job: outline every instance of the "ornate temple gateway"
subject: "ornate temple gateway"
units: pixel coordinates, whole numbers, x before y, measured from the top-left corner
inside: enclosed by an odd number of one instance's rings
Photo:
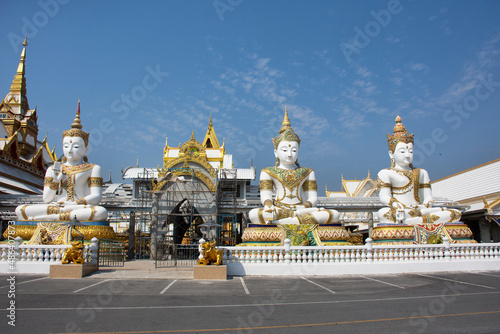
[[[158,234],[172,237],[175,243],[195,243],[201,237],[199,226],[204,223],[213,222],[221,225],[221,243],[226,244],[234,244],[240,238],[242,227],[245,221],[245,211],[248,211],[248,199],[253,195],[258,196],[250,182],[255,179],[255,168],[233,168],[232,154],[227,154],[223,140],[221,145],[217,136],[210,116],[207,129],[202,141],[198,141],[193,130],[189,139],[185,142],[176,146],[169,146],[167,138],[163,152],[163,167],[152,168],[128,167],[123,172],[123,179],[133,179],[134,189],[134,202],[150,203],[152,194],[159,197],[155,200],[157,208],[152,222],[147,220],[147,216],[139,212],[136,219],[141,230],[149,232],[151,226],[158,230]]]

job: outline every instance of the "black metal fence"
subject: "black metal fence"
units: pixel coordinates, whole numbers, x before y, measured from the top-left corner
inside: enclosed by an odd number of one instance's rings
[[[157,247],[157,254],[155,264],[155,268],[182,267],[191,267],[197,264],[197,260],[199,255],[198,246],[197,244],[176,244],[165,242],[158,242]]]
[[[114,240],[104,239],[99,239],[99,267],[123,267],[126,255],[125,247],[124,243],[118,242]]]

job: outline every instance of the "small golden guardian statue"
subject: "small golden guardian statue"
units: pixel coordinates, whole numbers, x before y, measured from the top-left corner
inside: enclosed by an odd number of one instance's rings
[[[221,265],[223,261],[223,251],[216,248],[215,246],[216,242],[215,240],[207,242],[203,237],[199,242],[199,250],[200,254],[198,258],[198,265],[210,265],[212,264],[217,265]]]

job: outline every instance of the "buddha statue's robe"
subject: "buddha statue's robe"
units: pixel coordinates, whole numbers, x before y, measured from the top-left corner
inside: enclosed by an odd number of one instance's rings
[[[46,204],[23,205],[16,208],[16,214],[20,220],[61,221],[69,221],[73,219],[80,221],[105,221],[107,218],[107,210],[103,207],[98,205],[102,197],[102,189],[103,181],[101,172],[101,168],[97,165],[89,163],[85,163],[77,165],[73,165],[61,164],[61,171],[62,175],[59,182],[57,182],[58,177],[52,166],[48,168],[44,181],[44,186],[43,199]]]
[[[460,220],[461,215],[458,210],[436,207],[432,207],[433,198],[428,174],[426,170],[417,168],[404,169],[392,168],[387,168],[379,172],[378,177],[380,188],[379,196],[382,203],[389,206],[378,210],[379,223],[399,223],[411,225],[433,223],[453,223]]]
[[[315,207],[317,203],[317,185],[314,172],[311,168],[301,167],[293,169],[285,169],[277,167],[268,167],[261,170],[259,185],[261,200],[263,207],[251,210],[248,216],[253,224],[326,224],[338,222],[339,215],[337,211],[324,209]],[[275,190],[275,199],[271,196]]]

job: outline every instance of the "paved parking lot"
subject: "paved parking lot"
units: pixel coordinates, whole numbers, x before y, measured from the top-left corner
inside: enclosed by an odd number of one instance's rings
[[[7,308],[11,300],[15,301],[15,328],[8,324],[9,318],[3,316],[0,325],[0,333],[301,333],[306,332],[318,333],[500,333],[500,271],[470,273],[441,273],[396,275],[323,277],[319,276],[282,278],[276,277],[234,277],[225,281],[196,281],[188,279],[86,278],[78,280],[52,279],[38,275],[16,275],[14,299],[8,296],[10,288],[7,275],[0,275],[0,292],[3,310]]]

